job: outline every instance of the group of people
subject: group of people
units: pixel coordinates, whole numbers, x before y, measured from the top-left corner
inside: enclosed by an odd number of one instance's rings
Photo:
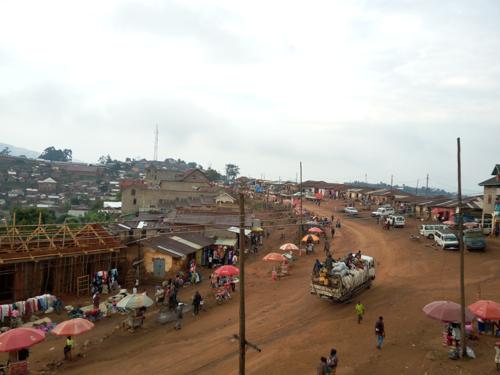
[[[224,246],[220,246],[215,249],[210,251],[207,258],[208,268],[211,269],[220,265],[235,265],[238,261],[239,251],[232,247]]]
[[[334,348],[332,348],[328,357],[321,357],[320,359],[320,363],[317,369],[317,375],[334,375],[336,374],[336,370],[338,366],[338,359],[337,350]]]

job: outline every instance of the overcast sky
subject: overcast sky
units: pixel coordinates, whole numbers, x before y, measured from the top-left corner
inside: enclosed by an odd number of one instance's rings
[[[95,163],[100,155],[109,153],[113,158],[153,157],[154,127],[159,126],[159,158],[176,157],[221,170],[228,161],[239,165],[243,175],[271,178],[295,179],[300,159],[304,166],[304,179],[321,179],[329,181],[365,180],[390,182],[391,173],[396,184],[423,184],[428,172],[431,185],[456,190],[456,136],[462,137],[464,192],[482,191],[476,184],[489,177],[495,163],[500,163],[500,2],[496,0],[366,1],[207,1],[0,1],[0,141],[39,151],[52,145],[58,148],[71,148],[75,159]]]

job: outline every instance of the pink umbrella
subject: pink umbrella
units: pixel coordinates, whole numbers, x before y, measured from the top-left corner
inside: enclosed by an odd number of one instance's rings
[[[314,227],[307,230],[309,231],[307,232],[312,233],[318,233],[318,234],[323,232],[320,228],[316,227]]]
[[[287,243],[280,246],[280,250],[285,251],[296,251],[300,249],[295,245],[296,244],[289,243]]]
[[[454,226],[455,224],[455,222],[450,220],[446,221],[444,221],[443,224],[450,226]]]
[[[455,302],[447,301],[435,301],[430,303],[423,307],[422,311],[429,317],[443,322],[461,322],[461,306]],[[466,322],[471,322],[474,318],[474,316],[467,307],[465,313]]]
[[[263,257],[263,260],[268,261],[284,261],[286,258],[281,254],[273,252],[270,253]]]
[[[86,332],[90,330],[94,327],[93,323],[85,319],[81,318],[76,318],[64,321],[59,324],[50,332],[58,336],[75,336]]]
[[[236,267],[231,265],[226,265],[218,268],[214,271],[214,274],[218,276],[234,276],[239,275],[239,268]]]
[[[0,352],[12,352],[17,351],[21,349],[30,347],[44,340],[45,338],[45,333],[42,331],[37,329],[20,327],[12,329],[0,335]]]

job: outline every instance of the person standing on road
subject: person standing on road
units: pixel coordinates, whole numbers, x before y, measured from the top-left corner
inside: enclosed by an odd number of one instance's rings
[[[384,323],[383,318],[381,315],[375,325],[375,334],[377,337],[377,349],[381,349],[385,336],[385,327]]]
[[[327,238],[326,240],[325,238],[324,248],[325,256],[327,256],[329,254],[330,250],[330,243]]]
[[[321,357],[320,362],[320,363],[317,368],[317,375],[328,375],[327,370],[328,369],[327,364],[327,360],[325,357]]]
[[[495,359],[496,367],[497,371],[500,371],[500,341],[497,341],[495,345]]]
[[[331,236],[332,240],[333,240],[335,233],[335,229],[333,224],[332,222],[331,232]]]
[[[200,295],[199,291],[196,291],[194,296],[193,299],[193,315],[197,315],[199,312],[200,307],[202,299],[201,295]]]
[[[359,300],[355,307],[356,312],[357,316],[358,324],[360,324],[363,318],[365,311],[365,307]]]
[[[182,328],[183,310],[183,303],[181,302],[179,302],[177,306],[175,311],[176,315],[176,321],[175,328],[176,330],[180,330]]]

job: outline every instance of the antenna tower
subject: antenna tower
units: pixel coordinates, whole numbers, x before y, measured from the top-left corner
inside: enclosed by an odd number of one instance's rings
[[[154,161],[157,161],[158,159],[158,125],[156,125],[155,134],[154,152],[154,158],[153,156]]]

